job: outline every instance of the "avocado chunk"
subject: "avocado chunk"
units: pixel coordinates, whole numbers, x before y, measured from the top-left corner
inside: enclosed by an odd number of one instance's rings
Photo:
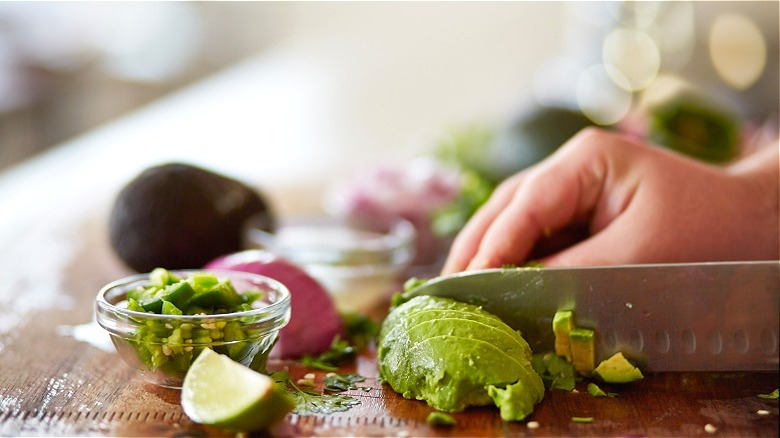
[[[584,376],[590,375],[594,368],[595,364],[595,353],[594,330],[583,328],[574,328],[569,333],[569,339],[571,347],[572,357],[572,363],[578,373]]]
[[[518,332],[513,330],[497,317],[476,306],[441,297],[419,296],[395,307],[381,325],[378,340],[379,371],[381,379],[406,398],[423,400],[436,409],[445,412],[458,412],[470,406],[495,405],[500,408],[502,418],[508,421],[520,421],[531,413],[535,404],[542,400],[545,389],[541,379],[531,365],[531,349]]]
[[[250,218],[261,228],[273,232],[275,219],[266,199],[258,192],[241,182],[199,167],[181,163],[168,163],[146,169],[120,190],[111,209],[109,220],[109,237],[112,248],[126,265],[139,272],[148,272],[159,266],[174,269],[198,268],[218,256],[240,250],[242,246],[243,227]]]
[[[643,375],[639,369],[628,361],[620,351],[609,358],[600,362],[598,366],[593,371],[593,376],[607,383],[627,383],[643,379]]]
[[[554,315],[553,322],[553,330],[555,337],[555,352],[558,356],[562,356],[571,363],[572,359],[571,347],[569,337],[570,332],[574,327],[572,311],[559,311]]]

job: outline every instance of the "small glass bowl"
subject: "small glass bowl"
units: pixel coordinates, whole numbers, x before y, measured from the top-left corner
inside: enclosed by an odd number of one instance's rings
[[[253,369],[263,371],[269,353],[281,330],[290,320],[290,293],[286,286],[275,280],[264,276],[245,272],[221,270],[208,270],[207,272],[230,281],[238,293],[260,290],[264,294],[254,302],[251,310],[224,314],[202,315],[165,315],[127,310],[127,292],[150,284],[149,274],[139,274],[112,282],[102,288],[96,298],[95,310],[97,323],[108,332],[117,351],[127,364],[138,370],[146,381],[163,387],[180,388],[189,366],[204,348],[209,348]],[[204,270],[180,270],[171,272],[183,279]]]
[[[382,223],[376,221],[361,222],[333,217],[299,218],[282,223],[273,234],[249,223],[245,235],[247,247],[265,249],[296,264],[321,283],[332,296],[338,308],[347,311],[366,310],[394,291],[398,291],[399,279],[414,258],[416,233],[414,227],[408,220],[396,219]]]

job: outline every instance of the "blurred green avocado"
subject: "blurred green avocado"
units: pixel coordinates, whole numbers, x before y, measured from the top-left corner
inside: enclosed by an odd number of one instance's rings
[[[692,157],[712,163],[725,163],[736,157],[739,153],[740,127],[737,117],[725,109],[700,97],[681,94],[650,109],[648,138],[653,142]]]
[[[242,235],[244,224],[250,217],[267,231],[274,231],[275,219],[267,201],[256,191],[241,182],[196,166],[182,163],[168,163],[146,169],[131,181],[118,193],[109,215],[109,230],[110,244],[120,258],[131,268],[139,272],[148,272],[157,267],[173,269],[199,268],[215,257],[240,250],[242,246]]]

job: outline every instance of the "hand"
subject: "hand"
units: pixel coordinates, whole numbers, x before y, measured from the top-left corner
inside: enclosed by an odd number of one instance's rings
[[[456,237],[443,270],[444,275],[463,270],[525,264],[529,260],[537,260],[549,266],[771,259],[780,259],[780,192],[777,142],[730,167],[720,167],[693,160],[659,147],[648,145],[622,135],[597,129],[587,129],[576,135],[545,161],[506,180]]]

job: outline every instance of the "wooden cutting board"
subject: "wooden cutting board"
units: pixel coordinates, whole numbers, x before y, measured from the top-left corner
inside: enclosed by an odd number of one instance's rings
[[[488,436],[505,435],[562,436],[710,436],[704,425],[711,424],[718,436],[776,436],[778,428],[778,402],[756,396],[771,391],[778,386],[778,372],[721,374],[697,373],[669,373],[650,375],[644,380],[625,387],[611,386],[604,389],[620,393],[616,398],[596,398],[588,394],[582,382],[575,392],[551,390],[529,419],[538,423],[538,428],[531,429],[528,422],[502,422],[495,408],[477,408],[454,414],[458,424],[451,428],[435,428],[426,424],[425,417],[433,410],[422,402],[404,399],[377,380],[375,349],[368,348],[342,368],[341,372],[356,372],[366,377],[360,388],[347,392],[361,403],[347,412],[313,416],[290,415],[270,432],[274,436]],[[42,313],[19,328],[19,335],[2,341],[0,385],[0,435],[5,436],[223,436],[228,432],[194,424],[183,413],[179,403],[179,391],[161,388],[144,382],[114,354],[58,334],[50,323],[66,319],[55,314]],[[275,361],[269,365],[274,369],[288,369],[295,380],[312,371],[296,363]],[[586,424],[573,422],[571,417],[592,417],[594,422]],[[320,389],[325,371],[314,371]]]
[[[183,414],[179,401],[179,391],[160,388],[143,382],[110,347],[104,350],[74,335],[73,329],[91,321],[95,294],[103,285],[123,275],[95,224],[87,223],[73,233],[19,236],[17,249],[34,248],[27,261],[19,251],[7,250],[0,252],[0,326],[0,436],[224,436],[227,432],[194,424]],[[406,400],[378,381],[375,350],[369,347],[343,366],[341,372],[355,372],[367,377],[360,385],[368,388],[349,391],[361,404],[348,411],[329,415],[303,416],[291,414],[269,433],[280,436],[653,436],[778,436],[778,401],[757,397],[778,388],[778,372],[721,374],[699,373],[667,373],[650,375],[644,380],[628,386],[604,388],[620,394],[615,398],[596,398],[589,395],[581,382],[577,392],[550,390],[529,419],[539,425],[531,429],[528,422],[502,422],[495,408],[477,408],[454,414],[458,424],[451,428],[433,428],[424,421],[432,409],[422,402]],[[289,369],[294,380],[311,371],[293,362],[270,362],[271,369]],[[78,241],[71,254],[62,255],[62,246],[70,240]],[[594,422],[586,424],[572,422],[572,417],[592,417]],[[69,262],[60,266],[55,263],[64,256]],[[317,382],[321,382],[325,372],[316,372]],[[381,315],[385,307],[379,305],[374,316]],[[704,429],[710,423],[712,434]]]

